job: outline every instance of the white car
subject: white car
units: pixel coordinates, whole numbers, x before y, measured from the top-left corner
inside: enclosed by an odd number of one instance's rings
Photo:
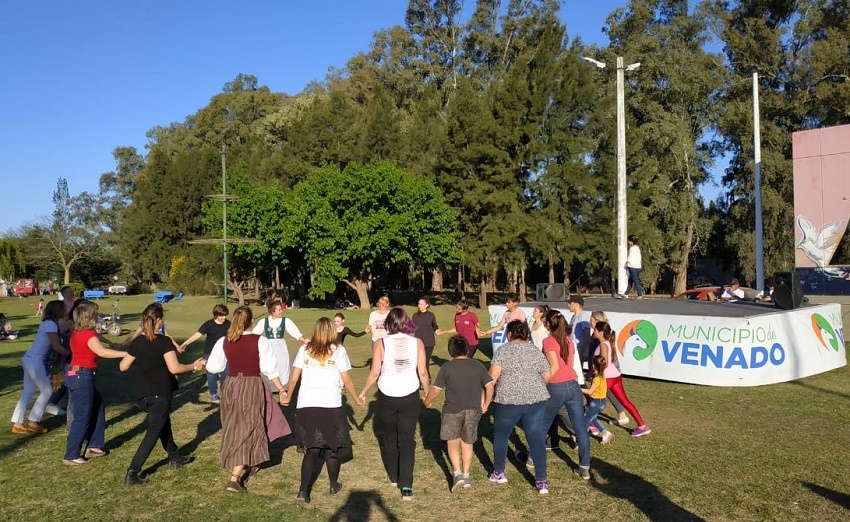
[[[127,293],[127,287],[124,285],[116,284],[118,285],[113,285],[108,287],[107,292],[114,295],[119,294],[123,295]]]

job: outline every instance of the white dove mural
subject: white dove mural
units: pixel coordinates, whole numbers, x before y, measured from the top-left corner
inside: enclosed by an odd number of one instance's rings
[[[801,232],[801,236],[795,246],[819,268],[823,268],[828,265],[840,241],[844,227],[845,221],[840,220],[825,224],[818,229],[804,216],[801,214],[797,216],[796,222]]]

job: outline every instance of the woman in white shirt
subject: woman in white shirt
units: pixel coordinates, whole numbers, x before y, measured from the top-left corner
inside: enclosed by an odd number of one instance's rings
[[[536,305],[532,313],[534,322],[531,326],[531,339],[533,344],[538,348],[542,350],[543,346],[543,341],[549,334],[549,333],[544,324],[544,319],[550,310],[548,305]]]
[[[390,301],[387,296],[381,296],[377,302],[378,309],[370,313],[367,324],[364,330],[367,332],[371,333],[371,338],[373,349],[376,342],[388,334],[387,333],[384,323],[389,313]]]
[[[345,348],[335,344],[337,333],[330,318],[322,317],[317,320],[312,337],[300,347],[295,357],[284,405],[289,404],[297,383],[301,378],[301,386],[297,401],[298,425],[301,440],[306,449],[301,466],[301,485],[296,499],[309,504],[312,481],[321,469],[323,456],[328,473],[330,485],[330,494],[336,494],[342,487],[338,480],[341,462],[352,459],[352,447],[347,419],[342,404],[342,394],[343,386],[361,407],[365,402],[358,395],[350,376],[351,364]]]
[[[642,261],[641,252],[637,236],[633,235],[629,235],[627,241],[628,246],[627,259],[625,267],[627,269],[629,282],[625,294],[620,297],[627,298],[633,286],[637,295],[637,299],[642,299],[644,293],[640,281],[640,273],[642,269]]]
[[[416,328],[402,307],[395,307],[390,310],[384,324],[387,335],[376,342],[373,348],[372,367],[360,394],[360,399],[365,402],[366,393],[377,382],[379,390],[377,396],[377,417],[383,429],[383,436],[381,440],[381,455],[390,483],[400,488],[402,500],[413,500],[413,474],[415,450],[415,430],[422,403],[419,393],[420,384],[427,396],[429,389],[425,350],[422,341],[410,335]]]
[[[305,342],[301,332],[294,322],[283,317],[283,306],[280,300],[275,299],[268,302],[267,307],[269,315],[257,322],[251,333],[265,337],[268,341],[275,358],[279,379],[284,383],[288,382],[290,377],[290,357],[284,334],[287,334],[300,342]]]

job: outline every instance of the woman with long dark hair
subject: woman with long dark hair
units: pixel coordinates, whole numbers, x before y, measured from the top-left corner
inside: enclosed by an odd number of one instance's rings
[[[596,354],[605,357],[606,366],[603,373],[606,379],[607,388],[634,418],[637,426],[630,434],[635,437],[651,434],[650,428],[646,425],[637,409],[630,400],[624,389],[622,376],[616,364],[617,354],[613,347],[615,342],[615,334],[608,323],[603,321],[597,321],[594,336],[601,342]]]
[[[288,405],[300,378],[301,386],[297,402],[298,428],[301,441],[306,449],[301,466],[301,484],[296,499],[309,504],[313,478],[321,468],[323,459],[328,472],[330,494],[337,494],[342,486],[338,479],[342,462],[352,459],[352,445],[349,433],[349,427],[342,403],[343,386],[354,397],[357,404],[362,406],[365,402],[358,395],[350,376],[351,365],[345,347],[335,344],[337,333],[330,319],[323,317],[317,320],[313,334],[307,343],[301,346],[295,357],[286,395],[283,404]]]
[[[83,300],[76,304],[73,312],[74,328],[70,338],[71,360],[65,374],[65,382],[70,393],[69,408],[72,413],[69,423],[66,449],[63,463],[70,465],[80,465],[88,463],[87,459],[105,456],[105,404],[100,393],[95,385],[95,376],[98,368],[97,357],[122,359],[127,352],[104,347],[95,330],[98,318],[98,304],[87,300]],[[81,448],[84,441],[88,441],[85,453],[81,456]]]
[[[22,367],[24,372],[23,383],[23,390],[12,417],[12,433],[20,434],[33,433],[42,434],[48,431],[40,423],[46,408],[52,392],[50,373],[50,363],[51,357],[54,352],[64,357],[70,354],[62,345],[59,335],[59,323],[65,316],[65,307],[62,301],[55,300],[48,303],[43,312],[43,318],[32,344],[22,358]],[[25,425],[25,414],[29,402],[37,390],[39,393]]]
[[[279,393],[280,404],[286,403],[286,392],[279,378],[277,361],[267,338],[250,332],[253,317],[251,309],[241,305],[235,312],[226,336],[217,341],[206,363],[207,371],[218,374],[228,367],[228,377],[222,387],[220,409],[222,428],[220,459],[223,467],[232,470],[227,486],[227,491],[246,492],[245,483],[259,469],[259,465],[270,460],[268,442],[289,434],[291,430],[279,407],[275,404],[270,390],[263,380],[261,374],[266,376]]]
[[[164,335],[158,335],[163,323],[163,307],[157,303],[153,303],[145,308],[142,315],[142,335],[134,338],[119,365],[120,371],[126,371],[134,366],[134,380],[140,407],[147,413],[146,423],[147,427],[145,435],[136,452],[128,468],[125,478],[125,486],[145,484],[148,480],[140,475],[145,462],[159,439],[167,454],[173,468],[178,469],[190,461],[189,457],[180,454],[173,437],[170,415],[173,392],[179,387],[175,375],[203,369],[203,358],[199,358],[190,365],[178,362],[173,340]]]
[[[579,451],[579,466],[574,472],[584,479],[590,479],[590,449],[589,438],[585,423],[583,395],[573,363],[577,357],[575,346],[570,336],[572,330],[563,315],[558,310],[550,310],[544,320],[547,329],[550,333],[543,341],[543,353],[549,364],[552,377],[547,385],[550,397],[547,403],[544,425],[548,428],[562,407],[566,408],[570,422],[574,429]]]
[[[413,474],[415,451],[415,430],[422,403],[419,390],[421,384],[426,397],[429,391],[429,381],[426,367],[425,350],[422,341],[412,336],[415,327],[402,307],[394,307],[389,311],[384,324],[386,336],[376,341],[373,348],[372,367],[360,394],[360,399],[365,402],[365,395],[376,381],[378,386],[377,403],[377,417],[383,429],[383,436],[381,440],[381,455],[390,483],[400,488],[402,500],[413,500]]]

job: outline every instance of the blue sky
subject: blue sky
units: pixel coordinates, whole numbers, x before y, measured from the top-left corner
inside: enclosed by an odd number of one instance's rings
[[[145,133],[154,126],[180,122],[203,106],[239,73],[252,74],[274,91],[298,94],[310,81],[321,81],[330,67],[342,67],[351,56],[370,47],[373,32],[403,23],[406,0],[248,0],[240,2],[215,0],[153,0],[137,2],[106,0],[64,1],[48,0],[29,2],[6,2],[0,9],[0,65],[4,75],[0,87],[0,194],[0,235],[52,212],[52,194],[59,176],[68,179],[70,192],[97,191],[98,176],[115,168],[112,152],[116,146],[134,146],[144,153]],[[626,0],[568,1],[562,11],[570,37],[579,36],[586,42],[608,45],[602,30],[606,16]]]

